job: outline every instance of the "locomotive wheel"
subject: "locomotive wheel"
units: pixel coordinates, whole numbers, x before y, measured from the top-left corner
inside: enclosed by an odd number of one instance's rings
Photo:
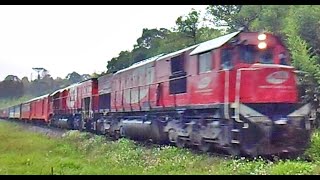
[[[186,145],[186,141],[178,137],[177,136],[176,142],[175,142],[177,147],[182,148],[184,148]]]
[[[99,122],[96,122],[96,133],[99,135],[103,134],[102,133],[101,128],[102,130],[101,125]]]
[[[170,129],[168,132],[168,138],[171,143],[175,143],[177,141],[178,137],[177,133],[175,129]]]
[[[116,140],[120,139],[120,134],[119,130],[115,130],[114,133],[113,137],[115,141]]]
[[[125,132],[122,126],[120,126],[119,131],[119,136],[121,137],[125,137]]]
[[[79,122],[79,128],[78,126],[79,130],[79,131],[83,131],[83,123],[84,123],[81,119]]]
[[[207,142],[206,143],[203,139],[200,144],[197,146],[200,151],[204,152],[208,152],[211,148],[211,144]]]
[[[237,145],[231,145],[233,146],[229,147],[227,151],[228,153],[229,154],[233,157],[239,157],[241,152],[240,149],[241,148]]]
[[[163,123],[158,120],[153,120],[151,124],[152,138],[151,138],[153,142],[157,143],[158,144],[164,144],[168,142],[168,133],[164,132],[163,130],[164,126]]]

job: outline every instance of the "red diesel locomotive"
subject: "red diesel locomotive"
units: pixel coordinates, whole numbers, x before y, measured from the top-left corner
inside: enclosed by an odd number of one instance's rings
[[[21,104],[20,119],[41,120],[56,126],[81,130],[85,129],[117,138],[124,137],[141,140],[151,140],[158,143],[172,142],[179,147],[190,146],[196,146],[203,151],[207,151],[213,148],[219,148],[225,150],[233,155],[243,154],[255,156],[260,155],[276,154],[286,152],[303,152],[310,142],[310,135],[311,131],[310,104],[303,104],[299,102],[295,70],[290,64],[289,54],[286,48],[279,38],[271,34],[266,33],[237,31],[169,54],[163,54],[144,60],[118,72],[74,84],[70,86],[52,93]],[[15,117],[15,108],[11,107],[0,111],[0,117]]]

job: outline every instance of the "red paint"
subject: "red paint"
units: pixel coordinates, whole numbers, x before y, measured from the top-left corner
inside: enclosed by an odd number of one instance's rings
[[[184,53],[185,60],[184,67],[187,73],[187,92],[173,95],[169,93],[169,76],[171,75],[170,66],[170,58],[154,61],[150,63],[115,74],[112,83],[112,89],[111,102],[113,111],[138,111],[148,107],[154,108],[157,107],[174,107],[206,105],[227,103],[231,103],[235,102],[236,94],[236,78],[238,69],[250,68],[255,70],[247,70],[241,71],[240,88],[239,94],[241,103],[293,103],[297,102],[297,92],[295,79],[295,75],[292,68],[288,68],[278,65],[280,61],[278,55],[282,52],[287,52],[284,46],[276,37],[271,34],[267,34],[267,39],[263,41],[267,42],[267,47],[271,49],[273,56],[273,66],[248,64],[241,62],[238,51],[234,50],[233,53],[234,68],[229,71],[229,79],[225,79],[226,71],[221,69],[221,50],[225,48],[230,48],[230,44],[226,44],[219,48],[211,50],[212,62],[213,66],[211,72],[202,73],[198,74],[198,55],[189,56],[190,50]],[[127,92],[139,91],[138,88],[143,89],[147,89],[148,94],[137,103],[128,103],[125,99],[126,94],[131,94]],[[269,75],[279,71],[285,71],[288,75],[288,79],[278,84],[272,84],[265,81]],[[246,40],[244,44],[253,45],[257,45],[261,41],[257,39],[259,33],[240,33],[238,37],[240,41]],[[150,85],[146,80],[146,70],[150,67],[154,68],[153,80]],[[161,83],[162,89],[157,103],[157,88],[159,83]],[[230,88],[225,88],[227,83]],[[258,58],[254,62],[259,62]]]
[[[0,109],[0,118],[8,118],[9,116],[9,112],[8,108],[3,108],[5,109]]]
[[[172,57],[164,58],[149,62],[139,66],[135,66],[119,72],[108,78],[106,78],[104,83],[110,84],[111,96],[111,111],[115,112],[148,111],[153,108],[182,107],[187,107],[196,108],[202,105],[208,105],[230,103],[235,102],[238,98],[241,103],[297,103],[297,92],[294,69],[287,66],[279,65],[280,61],[279,57],[280,53],[288,54],[287,50],[279,39],[271,34],[267,34],[267,39],[265,41],[273,56],[273,65],[257,64],[260,58],[256,57],[251,64],[244,62],[239,54],[238,46],[233,46],[228,43],[216,49],[211,50],[211,61],[212,67],[211,71],[203,73],[198,73],[198,54],[191,56],[189,55],[193,49],[187,50],[181,54],[176,54]],[[84,99],[89,98],[91,103],[89,109],[90,112],[98,112],[99,98],[97,79],[91,79],[61,90],[54,94],[29,102],[30,106],[30,113],[22,110],[21,119],[27,119],[29,115],[31,119],[41,119],[47,122],[51,115],[58,114],[74,114],[80,110],[84,111]],[[180,55],[184,57],[184,68],[187,78],[186,93],[174,94],[170,94],[169,89],[171,70],[171,58]],[[221,55],[222,50],[227,48],[233,48],[232,55],[234,64],[233,68],[229,70],[225,70],[221,68]],[[235,38],[244,45],[250,45],[257,46],[261,41],[257,39],[259,33],[246,33],[242,32]],[[241,74],[239,81],[240,83],[239,89],[237,89],[237,74]],[[1,113],[5,116],[4,112]]]
[[[46,122],[50,121],[49,120],[50,113],[49,115],[50,109],[49,100],[49,96],[46,96],[41,98],[30,102],[30,119],[33,120],[41,120]],[[26,112],[25,112],[26,114],[28,113]]]

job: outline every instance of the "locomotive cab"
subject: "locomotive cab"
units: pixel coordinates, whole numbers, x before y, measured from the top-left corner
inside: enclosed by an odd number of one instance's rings
[[[231,142],[237,145],[241,146],[241,150],[248,154],[271,154],[285,152],[299,152],[306,148],[309,144],[304,140],[309,138],[310,126],[309,116],[310,108],[310,104],[300,104],[298,101],[298,94],[295,70],[290,64],[288,52],[282,43],[277,37],[270,34],[248,33],[239,33],[230,49],[233,56],[230,61],[224,61],[225,58],[222,53],[221,67],[229,73],[229,78],[225,79],[229,85],[224,87],[231,107],[227,113],[236,120],[233,129],[236,132],[242,132],[234,136],[231,132]],[[224,49],[228,49],[228,43]],[[228,66],[223,66],[224,62]]]
[[[228,69],[244,67],[248,67],[251,65],[256,63],[261,64],[275,64],[289,66],[290,62],[289,55],[287,50],[279,39],[271,34],[250,32],[250,33],[243,32],[230,41],[231,42],[226,44],[222,47],[221,66],[224,69]],[[232,57],[228,57],[230,53],[232,54]]]
[[[232,50],[233,54],[231,63],[229,63],[229,67],[223,70],[230,70],[231,79],[230,80],[235,87],[229,87],[235,89],[234,94],[230,95],[230,102],[234,102],[236,101],[244,103],[297,103],[296,75],[293,67],[289,65],[290,63],[288,53],[279,39],[271,34],[258,33],[249,33],[241,33],[237,38]],[[223,61],[228,58],[225,58],[222,53],[222,63],[230,62],[228,61]],[[223,48],[221,52],[225,52]],[[223,64],[220,66],[225,67]]]

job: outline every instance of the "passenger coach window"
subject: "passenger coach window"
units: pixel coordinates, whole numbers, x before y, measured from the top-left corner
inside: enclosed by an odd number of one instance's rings
[[[232,60],[232,49],[223,49],[221,53],[221,69],[231,69],[233,67]]]
[[[205,53],[199,54],[199,73],[207,72],[212,70],[212,65],[211,52],[209,52]]]

